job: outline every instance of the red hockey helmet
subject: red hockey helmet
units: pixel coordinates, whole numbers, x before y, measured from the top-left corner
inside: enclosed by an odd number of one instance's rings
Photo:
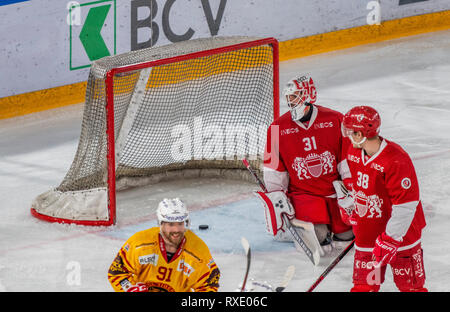
[[[380,130],[381,120],[379,115],[377,111],[371,107],[367,106],[356,106],[349,110],[344,116],[342,125],[344,134],[344,136],[352,137],[349,135],[354,131],[361,131],[364,137],[369,138],[374,137],[378,135]]]

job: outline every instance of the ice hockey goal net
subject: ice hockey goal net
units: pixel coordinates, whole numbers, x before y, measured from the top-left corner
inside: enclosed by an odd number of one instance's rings
[[[267,127],[279,113],[278,104],[278,43],[274,38],[215,37],[181,42],[164,46],[149,48],[104,58],[94,62],[91,67],[87,86],[81,133],[77,151],[70,169],[59,186],[40,195],[33,201],[31,211],[34,216],[47,221],[88,225],[111,225],[116,223],[116,189],[157,182],[180,174],[184,177],[212,174],[223,176],[228,172],[247,172],[241,161],[244,156],[252,161],[255,168],[261,163],[264,152]]]

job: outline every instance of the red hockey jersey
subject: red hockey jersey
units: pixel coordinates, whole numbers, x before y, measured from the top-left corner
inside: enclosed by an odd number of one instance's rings
[[[378,235],[385,231],[390,236],[398,240],[404,239],[399,250],[411,248],[420,242],[421,232],[425,224],[425,220],[420,199],[418,180],[411,160],[407,153],[398,145],[383,138],[379,151],[371,157],[366,156],[364,150],[350,146],[348,152],[347,159],[352,177],[355,206],[354,214],[357,224],[353,229],[356,239],[356,245],[359,250],[366,251],[371,251]]]
[[[312,105],[313,111],[309,122],[305,123],[293,121],[289,111],[272,123],[268,130],[264,163],[264,180],[268,191],[285,190],[289,195],[298,194],[308,194],[322,196],[334,195],[335,191],[332,182],[336,180],[349,178],[349,172],[344,153],[350,144],[348,139],[342,137],[341,128],[342,114],[336,111],[316,105]]]

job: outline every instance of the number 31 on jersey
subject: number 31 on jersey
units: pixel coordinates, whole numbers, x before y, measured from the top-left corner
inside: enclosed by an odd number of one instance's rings
[[[303,141],[305,145],[304,149],[305,151],[309,151],[313,149],[317,149],[317,146],[316,141],[314,136],[310,137],[306,137],[301,141]]]

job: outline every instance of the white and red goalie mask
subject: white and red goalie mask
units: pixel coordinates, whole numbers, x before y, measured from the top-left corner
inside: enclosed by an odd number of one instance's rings
[[[356,106],[347,112],[344,116],[342,124],[342,133],[344,137],[349,137],[353,144],[357,145],[361,145],[368,138],[376,137],[379,133],[381,124],[381,120],[379,115],[377,111],[371,107],[367,106]],[[362,141],[356,143],[351,135],[359,131],[362,133],[363,137]]]
[[[312,104],[316,102],[317,97],[317,93],[316,88],[313,81],[311,77],[302,76],[293,78],[287,83],[284,89],[284,96],[286,97],[287,103],[291,113],[292,120],[296,121],[301,119],[305,115],[307,111],[307,103]]]

